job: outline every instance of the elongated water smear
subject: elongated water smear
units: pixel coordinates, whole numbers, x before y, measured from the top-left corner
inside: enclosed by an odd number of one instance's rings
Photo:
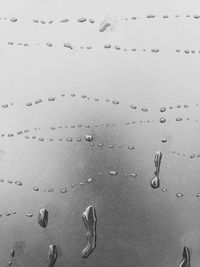
[[[88,206],[84,212],[83,211],[82,217],[84,224],[86,228],[86,234],[87,244],[85,248],[84,248],[82,252],[82,256],[83,258],[87,258],[92,252],[95,249],[96,245],[96,228],[97,220],[95,208],[92,206]]]
[[[56,245],[52,244],[49,246],[48,259],[48,267],[54,267],[55,263],[57,259],[57,250]]]
[[[38,222],[40,226],[44,228],[47,227],[48,223],[48,212],[47,210],[43,208],[44,209],[40,209],[38,216]]]
[[[162,153],[159,151],[157,151],[155,155],[154,161],[155,167],[155,173],[154,171],[155,176],[154,177],[151,181],[151,187],[155,189],[159,188],[160,184],[159,174],[160,170],[160,166],[162,157]]]
[[[179,267],[190,267],[190,252],[188,248],[186,247],[184,247],[183,252],[182,254],[183,258],[181,262]]]

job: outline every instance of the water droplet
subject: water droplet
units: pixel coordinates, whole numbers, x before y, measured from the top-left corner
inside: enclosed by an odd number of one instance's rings
[[[91,183],[93,181],[93,177],[91,177],[86,180],[87,183]]]
[[[48,101],[52,102],[50,101],[55,101],[56,98],[54,97],[50,97],[49,96]]]
[[[176,196],[178,198],[182,198],[183,196],[183,194],[181,193],[177,193]]]
[[[151,181],[151,183],[150,183],[152,188],[157,189],[160,185],[159,175],[160,171],[160,166],[162,157],[162,153],[159,151],[157,151],[155,155],[154,161],[155,167],[155,173],[154,171],[155,176],[154,177]]]
[[[166,121],[166,119],[162,117],[161,119],[160,117],[160,123],[165,123]]]
[[[12,261],[8,261],[8,264],[9,266],[12,265]]]
[[[12,22],[16,22],[17,20],[18,19],[14,17],[9,20]]]
[[[14,42],[10,41],[9,40],[8,45],[14,45]]]
[[[168,18],[170,16],[167,15],[163,15],[163,18]]]
[[[116,45],[115,44],[115,49],[118,50],[122,49],[119,47],[121,46]]]
[[[6,181],[10,184],[12,184],[14,182],[11,180]]]
[[[49,188],[48,191],[49,192],[53,192],[55,190],[53,188]]]
[[[85,136],[84,136],[86,141],[92,142],[91,141],[93,140],[93,136],[90,134],[85,134]]]
[[[29,212],[25,214],[27,215],[25,216],[29,217],[33,217],[33,214]]]
[[[15,135],[13,133],[9,133],[8,136],[9,137],[13,137]]]
[[[73,139],[69,137],[67,138],[66,139],[67,142],[72,142],[73,140]]]
[[[159,49],[151,49],[152,52],[157,53],[159,52]]]
[[[185,50],[184,51],[185,54],[189,54],[189,50],[187,49]]]
[[[60,22],[63,23],[69,22],[69,19],[67,18],[62,19]]]
[[[155,176],[151,181],[151,186],[154,190],[155,189],[159,188],[160,184],[160,182],[159,177]]]
[[[5,108],[9,107],[8,106],[8,104],[4,104],[0,107]]]
[[[48,42],[45,44],[49,47],[52,47],[52,43]]]
[[[155,18],[155,15],[148,15],[145,17],[150,18]]]
[[[83,22],[87,21],[86,20],[86,18],[84,17],[80,17],[82,18],[78,18],[77,21],[82,23]]]
[[[6,216],[10,216],[11,214],[11,212],[7,212],[6,215]]]
[[[20,181],[15,181],[15,184],[19,186],[22,186],[22,182]]]
[[[104,48],[108,49],[106,48],[111,48],[111,44],[106,44],[105,43]]]
[[[114,148],[114,146],[115,145],[111,144],[110,143],[109,148]]]
[[[131,173],[130,176],[133,177],[137,177],[137,174],[135,173]]]
[[[41,20],[40,22],[41,24],[45,24],[45,21]]]
[[[166,107],[161,107],[160,110],[160,112],[165,112],[166,111]]]
[[[68,48],[72,50],[73,48],[73,46],[69,43],[64,43],[64,47]],[[75,95],[74,94],[74,96],[75,96]]]
[[[190,158],[194,158],[195,156],[195,154],[191,154],[190,157]]]
[[[41,137],[40,136],[39,141],[44,141],[44,139],[45,138]]]
[[[182,260],[179,266],[180,267],[190,267],[190,252],[188,248],[186,247],[184,247],[182,255]]]
[[[55,263],[57,259],[57,249],[56,245],[52,244],[49,246],[48,259],[49,265],[47,266],[52,267],[54,267]]]
[[[114,176],[118,174],[117,171],[113,171],[115,170],[111,171],[110,170],[109,174]]]
[[[196,197],[200,197],[200,193],[198,193],[197,192]]]
[[[167,192],[167,189],[166,188],[162,188],[163,193],[164,192]]]
[[[15,255],[15,250],[13,249],[11,249],[10,253],[10,257],[14,257]]]
[[[38,187],[34,187],[33,190],[35,191],[39,191],[39,188]]]
[[[90,24],[91,23],[94,23],[95,22],[94,19],[89,19]]]
[[[146,112],[148,111],[148,108],[143,107],[142,109],[141,107],[141,111]]]
[[[48,211],[44,208],[40,209],[38,216],[38,224],[42,227],[44,228],[47,227],[48,223],[48,215],[49,215]]]
[[[135,148],[133,147],[135,146],[131,145],[127,147],[129,148],[127,149],[133,150]]]
[[[40,21],[38,19],[34,19],[33,21],[34,23],[38,23]]]
[[[84,223],[86,230],[86,234],[87,244],[85,248],[84,248],[82,252],[82,256],[83,258],[87,258],[92,252],[95,249],[96,245],[96,228],[97,220],[95,208],[92,206],[88,206],[82,215],[82,219]]]
[[[119,101],[117,100],[113,100],[112,103],[116,105],[120,104],[119,103]]]
[[[59,191],[62,193],[67,193],[67,189],[64,188]]]
[[[180,117],[176,118],[176,121],[182,121],[182,119],[183,118]]]
[[[135,109],[137,109],[137,106],[135,105],[131,105],[130,108]]]
[[[167,141],[166,137],[165,139],[164,137],[161,141],[163,142],[161,143],[166,143]]]
[[[200,17],[199,15],[195,15],[193,16],[195,19],[199,19]]]
[[[35,104],[38,104],[42,102],[42,99],[37,99],[35,102]]]
[[[105,20],[100,24],[99,31],[99,32],[103,32],[112,25],[111,24],[111,23],[106,20]]]

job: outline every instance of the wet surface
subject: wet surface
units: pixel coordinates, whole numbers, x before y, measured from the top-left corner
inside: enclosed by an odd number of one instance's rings
[[[0,3],[1,14],[0,18],[1,38],[0,115],[1,126],[0,133],[0,206],[0,266],[33,267],[81,266],[166,267],[178,266],[185,267],[199,267],[200,231],[200,222],[199,204],[200,197],[199,162],[200,158],[199,119],[200,105],[198,88],[200,51],[199,46],[199,5],[198,1],[192,3],[154,0],[150,4],[146,1],[110,1],[98,3],[90,1],[69,3],[62,1],[45,3],[37,0],[31,3],[21,0],[15,2],[5,1]]]

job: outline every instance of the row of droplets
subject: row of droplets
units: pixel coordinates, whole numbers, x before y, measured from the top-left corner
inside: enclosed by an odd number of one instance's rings
[[[101,47],[107,50],[113,48],[113,50],[129,52],[135,52],[130,54],[135,54],[136,52],[140,53],[141,52],[149,53],[158,54],[161,52],[172,52],[180,54],[191,54],[200,53],[200,50],[196,49],[182,49],[178,48],[174,49],[170,49],[166,50],[167,49],[153,48],[135,48],[137,47],[131,48],[124,48],[119,45],[113,45],[109,43],[106,43]],[[35,43],[31,43],[25,42],[26,43],[20,42],[9,41],[6,43],[10,46],[22,46],[26,47],[31,46],[40,46],[52,48],[53,47],[63,47],[68,49],[69,50],[74,51],[79,49],[81,50],[85,49],[88,50],[92,50],[95,48],[94,47],[90,45],[84,46],[78,46],[80,47],[70,44],[72,43],[66,42],[61,45],[54,44],[53,42],[39,43],[40,42]]]
[[[90,134],[85,134],[84,136],[84,140],[90,142],[90,147],[108,148],[113,149],[117,149],[126,148],[130,150],[134,150],[135,148],[136,147],[132,144],[126,144],[128,145],[122,144],[113,144],[95,143],[90,141],[93,141],[93,136]],[[53,142],[54,141],[60,141],[58,142],[65,141],[71,143],[75,141],[79,143],[82,142],[83,138],[80,137],[76,138],[69,137],[63,138],[65,137],[51,138],[38,137],[35,135],[31,136],[25,135],[24,138],[27,139],[34,139],[40,141],[40,142],[49,141]],[[166,151],[166,153],[175,154],[178,156],[181,156],[193,159],[194,158],[200,158],[200,153],[196,153],[188,154],[183,153],[173,150],[169,151]],[[161,139],[161,143],[167,143],[168,139],[164,137],[162,138]],[[14,133],[10,133],[6,136],[10,137],[14,137]],[[23,133],[23,131],[18,131],[17,133],[18,135]],[[50,127],[51,130],[55,130],[55,127]],[[25,133],[29,132],[30,131],[26,129],[24,132]],[[5,136],[3,133],[1,136]],[[41,129],[39,128],[34,128],[37,129]]]

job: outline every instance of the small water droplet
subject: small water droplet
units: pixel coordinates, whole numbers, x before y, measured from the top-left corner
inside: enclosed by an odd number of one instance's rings
[[[53,44],[49,42],[48,42],[45,44],[49,47],[52,47]]]
[[[165,112],[166,111],[166,107],[161,107],[160,110],[160,112]]]
[[[9,20],[12,22],[16,22],[17,20],[18,19],[14,17]]]
[[[69,22],[69,19],[67,18],[62,19],[60,22],[63,23]]]
[[[167,189],[166,188],[162,188],[163,193],[164,192],[167,192]]]
[[[41,137],[40,136],[39,141],[44,141],[44,139],[45,138]]]
[[[72,142],[73,140],[73,139],[69,137],[67,138],[66,139],[67,142]]]
[[[10,253],[10,257],[14,257],[15,255],[15,250],[13,249],[11,249]]]
[[[29,217],[33,217],[33,214],[29,212],[25,214],[27,215],[25,216]]]
[[[114,171],[110,171],[109,174],[114,176],[118,174],[117,171],[113,170]]]
[[[67,193],[67,189],[65,188],[64,188],[59,191],[62,193]]]
[[[178,198],[182,198],[183,196],[183,194],[181,193],[177,193],[176,196]]]
[[[117,100],[113,100],[112,103],[116,105],[120,104],[119,103],[119,101]]]
[[[137,109],[137,106],[135,105],[131,105],[130,108],[135,109]]]
[[[133,150],[135,148],[133,147],[135,146],[131,145],[127,147],[129,148],[127,149]]]
[[[148,108],[144,107],[140,109],[142,110],[140,111],[147,112],[148,110]]]
[[[82,18],[78,18],[77,21],[82,23],[83,22],[87,21],[86,20],[86,18],[84,17],[80,17]]]
[[[160,123],[165,123],[166,121],[166,119],[162,117],[161,119],[160,117]]]
[[[131,173],[130,176],[133,177],[137,177],[137,174],[135,173]]]
[[[107,48],[111,48],[111,44],[106,44],[105,43],[104,48],[109,49]]]
[[[33,190],[35,191],[39,191],[39,188],[38,187],[34,187]]]
[[[27,102],[26,105],[28,107],[32,106],[32,103],[31,102]]]
[[[54,97],[50,97],[49,96],[48,101],[52,102],[50,101],[55,101],[56,98]]]
[[[19,186],[22,186],[22,182],[17,180],[16,182],[15,180],[15,184]]]
[[[94,19],[89,19],[90,24],[91,23],[94,23],[95,22]]]
[[[64,47],[68,48],[72,50],[73,48],[73,46],[69,43],[64,43]],[[75,95],[74,94],[74,96],[75,96]]]
[[[93,177],[91,177],[86,180],[87,183],[91,183],[93,181]]]
[[[8,104],[4,104],[0,107],[5,108],[9,107],[8,106]]]
[[[167,141],[166,137],[165,139],[164,137],[161,141],[163,142],[161,143],[166,143]]]

